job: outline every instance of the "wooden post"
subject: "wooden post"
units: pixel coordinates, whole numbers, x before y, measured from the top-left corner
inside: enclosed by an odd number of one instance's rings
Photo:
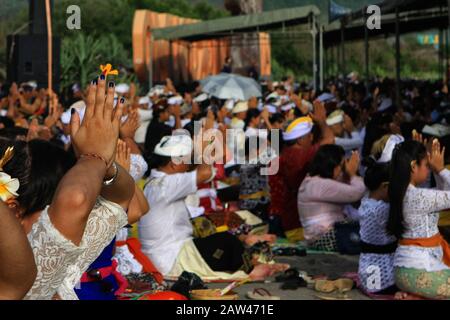
[[[51,13],[50,0],[46,0],[45,2],[46,8],[46,18],[47,30],[48,62],[48,88],[49,94],[53,92],[52,87],[53,87],[52,80],[52,61],[53,57],[52,34],[52,26]],[[52,99],[49,99],[49,110],[52,106]]]
[[[341,41],[340,45],[341,55],[341,61],[340,72],[341,72],[344,77],[346,72],[345,49],[345,28],[344,21],[345,20],[341,19]]]
[[[369,43],[368,28],[366,27],[364,28],[365,32],[365,39],[364,43],[365,47],[365,72],[366,86],[370,85],[369,84],[370,77],[369,62]]]
[[[399,13],[399,9],[400,8],[396,7],[395,12],[396,17],[395,28],[395,47],[396,69],[396,87],[395,85],[396,93],[396,103],[397,107],[400,106],[401,99],[400,94],[401,90],[400,89],[401,71],[400,50],[400,28]]]

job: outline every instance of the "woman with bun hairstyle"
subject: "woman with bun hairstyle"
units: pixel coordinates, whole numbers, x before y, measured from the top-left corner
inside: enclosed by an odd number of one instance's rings
[[[363,198],[359,209],[360,223],[361,250],[358,273],[362,288],[365,292],[380,294],[395,294],[398,290],[395,285],[393,261],[397,243],[395,236],[389,235],[386,230],[386,226],[389,215],[389,199],[388,195],[389,177],[389,163],[378,163],[374,161],[367,169],[364,180],[365,185],[369,191],[368,195]]]
[[[387,226],[388,231],[399,239],[399,244],[394,257],[394,268],[396,285],[404,292],[425,298],[438,299],[450,299],[450,247],[440,234],[438,229],[439,211],[450,208],[450,191],[441,191],[450,189],[450,171],[444,168],[444,156],[445,148],[441,150],[440,143],[434,139],[430,152],[421,142],[415,141],[403,142],[395,148],[392,159],[389,186],[390,211]],[[428,179],[430,169],[433,171],[439,190],[418,188]]]

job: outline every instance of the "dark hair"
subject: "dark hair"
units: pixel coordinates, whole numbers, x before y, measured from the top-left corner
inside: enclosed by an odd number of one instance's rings
[[[160,114],[168,110],[168,104],[166,99],[160,99],[153,107],[153,117],[152,121],[159,122]]]
[[[66,172],[74,165],[76,161],[75,157],[62,149],[48,142],[41,140],[33,140],[28,143],[21,141],[14,141],[3,138],[0,138],[0,152],[2,156],[9,146],[14,146],[14,154],[10,161],[4,166],[3,170],[13,178],[18,178],[20,185],[17,200],[24,211],[23,216],[26,216],[42,210],[51,203],[58,184]]]
[[[369,165],[365,173],[364,182],[369,191],[374,191],[378,189],[383,183],[389,181],[389,177],[390,163],[377,163],[373,160],[375,162]]]
[[[11,140],[15,140],[20,136],[26,137],[28,133],[28,129],[14,126],[15,127],[6,127],[0,130],[0,136]]]
[[[16,125],[15,124],[14,120],[8,117],[4,116],[0,116],[0,124],[1,122],[4,126],[4,128],[12,128]]]
[[[149,171],[152,169],[158,169],[158,168],[166,166],[171,160],[171,157],[161,156],[154,153],[150,156],[148,161]]]
[[[389,125],[393,122],[393,118],[391,114],[376,112],[369,121],[366,127],[366,134],[363,147],[362,154],[364,158],[370,155],[371,150],[374,143],[385,135],[391,133]]]
[[[63,176],[75,165],[76,159],[72,154],[57,146],[43,140],[33,140],[28,143],[28,147],[31,158],[31,167],[30,178],[26,190],[19,194],[18,200],[22,208],[25,208],[24,216],[43,210],[46,206],[50,205],[58,185]]]
[[[247,111],[247,113],[245,121],[245,127],[249,127],[248,126],[253,119],[259,117],[261,113],[262,112],[257,109],[251,109]]]
[[[279,113],[275,113],[270,116],[270,123],[273,124],[278,122],[282,122],[281,123],[285,121],[285,118],[283,114]]]
[[[403,219],[403,204],[405,195],[411,179],[411,162],[416,161],[418,165],[426,156],[427,152],[425,146],[417,141],[407,141],[398,145],[394,150],[391,162],[389,185],[390,212],[387,227],[387,231],[398,238],[401,238],[404,230]]]
[[[342,160],[345,155],[345,151],[341,146],[335,145],[324,145],[319,148],[314,158],[311,163],[309,172],[310,176],[319,176],[323,178],[333,179],[334,169],[341,164]]]

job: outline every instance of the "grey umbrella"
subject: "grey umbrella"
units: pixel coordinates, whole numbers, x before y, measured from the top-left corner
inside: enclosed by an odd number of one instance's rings
[[[202,87],[202,91],[220,99],[248,100],[252,97],[261,97],[261,87],[254,79],[234,74],[220,73],[220,74],[208,77],[200,81]]]

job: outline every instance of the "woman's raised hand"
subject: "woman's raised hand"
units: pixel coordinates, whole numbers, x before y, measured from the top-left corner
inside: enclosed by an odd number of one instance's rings
[[[432,145],[431,150],[428,154],[428,160],[430,168],[436,173],[439,174],[445,167],[445,162],[444,158],[445,152],[445,147],[441,149],[440,142],[436,139],[434,139]]]
[[[94,80],[89,87],[86,102],[86,108],[84,118],[80,125],[80,119],[77,112],[72,111],[71,124],[71,137],[75,151],[78,156],[85,154],[92,154],[103,158],[107,163],[108,168],[115,159],[117,143],[119,135],[120,121],[122,116],[125,99],[121,98],[114,110],[114,100],[115,86],[113,82],[109,83],[108,88],[106,88],[106,77],[103,75],[98,78],[98,81]]]
[[[354,151],[349,159],[346,160],[345,168],[346,173],[351,177],[356,176],[357,173],[359,168],[360,160],[359,152],[355,151]]]
[[[120,137],[123,139],[129,138],[134,139],[135,134],[140,125],[140,121],[138,111],[134,109],[129,112],[127,120],[123,123],[121,124],[120,129]]]
[[[314,121],[320,123],[325,123],[327,118],[326,111],[324,103],[321,102],[317,100],[315,100],[313,104],[314,106],[314,110],[311,114],[310,112],[310,116],[313,120]]]
[[[118,164],[128,172],[130,172],[131,160],[131,150],[124,141],[120,140],[118,140],[118,141],[115,160],[117,164]]]

